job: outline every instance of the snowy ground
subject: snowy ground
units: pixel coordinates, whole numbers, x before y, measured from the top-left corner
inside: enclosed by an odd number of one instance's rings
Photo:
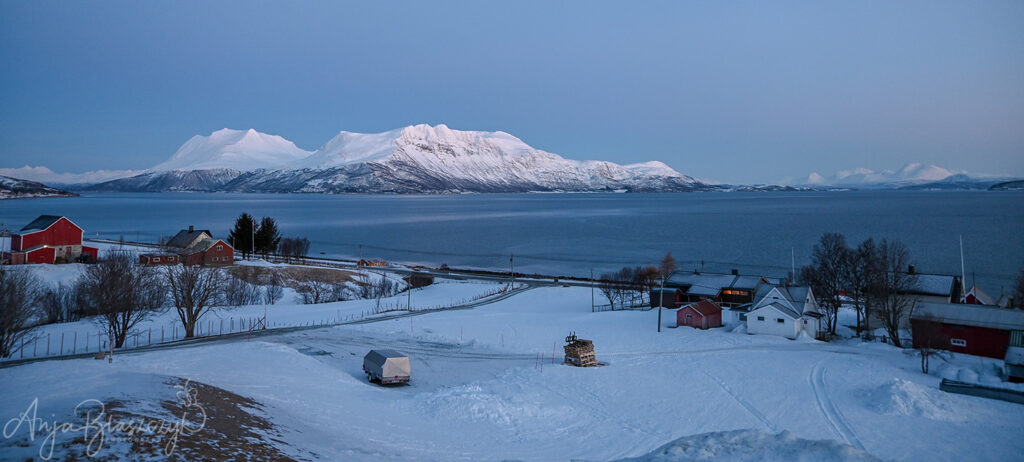
[[[648,460],[871,460],[871,456],[898,460],[1014,460],[1024,453],[1024,406],[938,391],[939,375],[952,369],[990,376],[998,361],[961,356],[929,375],[921,374],[917,359],[888,345],[851,342],[833,344],[730,333],[725,329],[705,331],[666,328],[656,333],[657,311],[590,313],[590,289],[540,286],[498,302],[471,310],[441,312],[373,323],[315,329],[155,351],[121,354],[110,364],[89,359],[40,362],[0,370],[0,416],[6,422],[39,398],[39,414],[50,420],[73,421],[73,404],[88,398],[146,403],[174,398],[172,389],[153,385],[177,376],[217,387],[261,403],[260,414],[276,425],[275,447],[295,458],[334,460],[501,460],[610,460],[635,456]],[[414,377],[410,386],[385,388],[367,383],[361,369],[361,356],[373,347],[392,347],[411,357]],[[551,363],[569,330],[594,341],[603,367],[582,369]],[[13,457],[30,456],[39,448],[40,438],[28,444],[24,427],[9,438],[2,450]],[[480,287],[437,285],[438,297],[468,296]],[[341,302],[335,310],[358,313],[362,302]],[[663,325],[674,325],[674,312],[664,311]],[[291,310],[320,308],[294,305]]]

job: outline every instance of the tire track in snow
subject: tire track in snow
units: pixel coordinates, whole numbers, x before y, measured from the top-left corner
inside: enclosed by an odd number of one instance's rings
[[[835,433],[849,444],[863,450],[865,449],[856,434],[843,415],[840,410],[828,396],[825,383],[825,371],[824,364],[827,358],[820,361],[814,365],[809,376],[809,381],[815,396],[819,409]]]
[[[733,399],[743,407],[752,415],[760,421],[767,428],[774,433],[778,433],[780,429],[745,399],[740,395],[732,390],[719,378],[706,372],[702,372],[707,376],[717,383],[721,389],[731,396]]]

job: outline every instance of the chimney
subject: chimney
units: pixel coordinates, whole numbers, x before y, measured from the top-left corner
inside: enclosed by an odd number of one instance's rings
[[[908,268],[908,274],[912,275],[916,274],[916,269],[914,265],[909,265]]]
[[[194,232],[194,227],[193,225],[189,225],[188,231],[190,232]]]
[[[738,270],[739,269],[732,269],[731,272],[732,275],[737,276],[739,275]]]

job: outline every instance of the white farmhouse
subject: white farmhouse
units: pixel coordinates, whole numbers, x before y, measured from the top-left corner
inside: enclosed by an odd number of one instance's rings
[[[816,338],[823,330],[821,320],[822,316],[812,292],[808,286],[765,286],[759,289],[752,307],[746,316],[747,333],[774,335],[795,339],[802,331],[812,338]]]

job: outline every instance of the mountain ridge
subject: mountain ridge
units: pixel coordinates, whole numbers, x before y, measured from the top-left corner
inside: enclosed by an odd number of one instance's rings
[[[611,191],[697,191],[717,188],[684,175],[658,160],[622,166],[606,161],[576,161],[534,148],[509,133],[453,130],[442,124],[434,126],[420,124],[379,133],[365,134],[342,131],[315,151],[304,151],[283,138],[250,130],[219,130],[208,136],[194,136],[166,161],[140,175],[91,185],[87,190],[144,191],[171,191],[425,193],[562,191],[573,192]]]

